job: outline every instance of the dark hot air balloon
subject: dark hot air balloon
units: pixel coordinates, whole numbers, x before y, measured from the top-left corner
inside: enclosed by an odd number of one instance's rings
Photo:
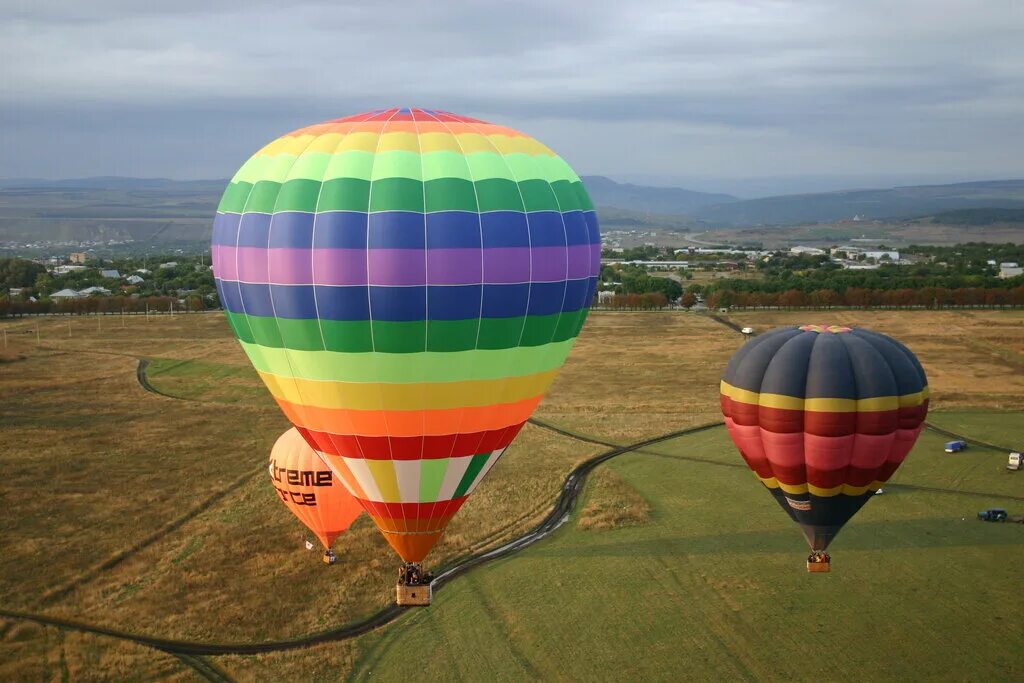
[[[729,434],[746,462],[780,505],[802,529],[813,552],[807,568],[813,571],[828,571],[826,550],[841,528],[894,473],[914,445],[927,413],[929,392],[925,372],[913,353],[892,338],[868,330],[837,326],[807,325],[799,327],[780,327],[750,340],[730,359],[721,382],[721,405]]]

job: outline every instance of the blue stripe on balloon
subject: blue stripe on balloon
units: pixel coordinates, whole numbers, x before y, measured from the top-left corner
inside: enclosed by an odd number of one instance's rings
[[[466,319],[519,317],[525,315],[543,315],[576,311],[589,305],[597,278],[583,278],[564,282],[443,286],[382,287],[378,286],[328,286],[256,284],[217,280],[223,307],[232,312],[260,316],[299,319],[412,321],[421,320],[462,320]]]
[[[499,211],[480,214],[452,211],[426,214],[426,235],[424,235],[424,214],[412,212],[379,212],[371,214],[347,211],[314,213],[285,211],[274,214],[253,213],[237,214],[218,214],[214,222],[213,245],[294,248],[366,248],[368,236],[371,248],[461,248],[488,247],[561,246],[567,245],[599,244],[595,212],[570,211],[566,212],[540,211],[528,213]]]

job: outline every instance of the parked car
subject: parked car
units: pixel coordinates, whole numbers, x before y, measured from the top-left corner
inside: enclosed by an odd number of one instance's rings
[[[753,335],[755,330],[751,327],[744,327],[741,329],[741,333],[745,335]]]
[[[967,448],[967,443],[962,440],[954,440],[956,441],[947,442],[945,445],[945,452],[950,453],[954,453],[962,451]]]
[[[1001,508],[992,508],[978,513],[978,519],[982,521],[997,522],[1007,521],[1008,514],[1006,510]]]
[[[1012,452],[1009,453],[1007,469],[1012,470],[1020,470],[1024,462],[1024,454],[1021,452]]]

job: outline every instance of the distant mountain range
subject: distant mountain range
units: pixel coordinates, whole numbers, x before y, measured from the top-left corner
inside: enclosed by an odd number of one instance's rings
[[[600,207],[614,207],[620,209],[658,214],[691,215],[706,207],[740,201],[735,197],[727,194],[707,193],[669,187],[655,187],[620,183],[603,176],[583,176],[581,178],[594,204]]]
[[[620,183],[600,175],[582,178],[605,226],[666,229],[672,231],[724,227],[777,226],[834,222],[859,216],[863,219],[898,219],[933,217],[932,221],[971,224],[1020,221],[1024,204],[1024,180],[1003,180],[778,196],[745,200],[724,194]],[[226,181],[101,177],[65,180],[14,179],[0,180],[0,240],[95,239],[130,239],[150,241],[207,240],[212,218]]]
[[[692,213],[693,217],[714,225],[741,227],[759,225],[789,225],[833,222],[859,216],[865,219],[900,219],[939,214],[943,212],[966,209],[995,208],[1009,209],[1024,208],[1024,180],[998,180],[942,185],[916,186],[769,197],[703,207]]]

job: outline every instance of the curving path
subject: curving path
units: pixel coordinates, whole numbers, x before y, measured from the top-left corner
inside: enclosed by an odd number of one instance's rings
[[[51,616],[0,609],[0,617],[33,622],[44,625],[116,638],[137,643],[177,656],[185,663],[190,663],[181,656],[243,654],[265,653],[307,647],[316,644],[353,638],[378,628],[394,620],[408,608],[393,604],[358,622],[286,640],[251,643],[224,643],[185,641],[157,638]],[[533,530],[495,549],[473,555],[456,565],[439,571],[433,585],[435,593],[454,579],[486,563],[508,556],[541,540],[560,528],[569,518],[584,488],[588,475],[599,465],[617,456],[665,441],[720,426],[720,422],[672,432],[626,446],[617,446],[582,463],[572,470],[565,480],[551,511]],[[553,427],[536,420],[537,425],[566,435],[593,443],[604,443]]]

